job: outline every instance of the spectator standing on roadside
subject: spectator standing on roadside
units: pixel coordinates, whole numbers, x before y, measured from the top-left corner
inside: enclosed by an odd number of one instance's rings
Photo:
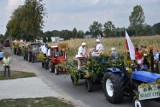
[[[10,68],[11,58],[10,58],[8,53],[5,53],[3,59],[2,64],[3,62],[4,70],[4,77],[6,77],[6,71],[8,71],[8,77],[10,77]]]

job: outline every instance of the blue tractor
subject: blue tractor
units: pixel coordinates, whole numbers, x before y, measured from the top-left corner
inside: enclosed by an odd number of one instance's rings
[[[134,107],[143,107],[143,102],[146,100],[154,100],[158,102],[160,102],[160,74],[156,73],[154,73],[140,69],[139,70],[133,69],[132,72],[128,72],[128,70],[126,70],[127,66],[126,68],[124,64],[124,68],[118,68],[114,67],[110,68],[107,68],[105,75],[104,73],[103,82],[103,87],[105,94],[106,98],[109,102],[114,104],[123,102],[122,101],[124,96],[126,96],[130,97],[133,101]]]

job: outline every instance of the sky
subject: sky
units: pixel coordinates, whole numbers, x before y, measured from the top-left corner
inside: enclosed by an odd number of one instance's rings
[[[129,16],[130,16],[134,6],[139,5],[141,5],[144,11],[145,19],[145,23],[150,24],[148,25],[153,25],[160,22],[160,13],[159,15],[160,7],[160,0],[43,0],[43,5],[44,3],[47,15],[44,18],[44,24],[43,31],[62,30],[66,29],[69,30],[73,30],[74,26],[77,30],[81,30],[85,31],[89,30],[89,26],[95,21],[99,21],[98,22],[103,24],[108,21],[112,21],[116,28],[117,27],[123,27],[127,28],[129,25]],[[0,0],[0,34],[5,34],[6,30],[6,26],[13,12],[19,5],[23,5],[25,0]]]

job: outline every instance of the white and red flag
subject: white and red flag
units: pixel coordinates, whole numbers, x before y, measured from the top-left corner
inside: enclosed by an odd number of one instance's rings
[[[129,51],[131,60],[135,60],[135,49],[133,44],[127,32],[128,31],[125,31],[126,45],[126,47]]]

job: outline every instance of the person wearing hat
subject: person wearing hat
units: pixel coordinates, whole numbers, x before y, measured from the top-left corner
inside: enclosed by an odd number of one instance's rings
[[[104,48],[104,47],[102,43],[101,43],[99,39],[96,39],[96,47],[94,51],[92,52],[92,56],[99,56],[102,52],[103,54]]]
[[[5,53],[3,59],[2,64],[3,62],[4,70],[4,77],[6,77],[6,71],[8,68],[8,77],[10,77],[10,68],[11,58],[10,58],[8,53]]]
[[[76,57],[78,60],[78,69],[80,69],[80,68],[82,64],[82,63],[86,57],[86,47],[85,49],[86,43],[84,41],[78,49],[78,55],[77,53]]]
[[[115,48],[113,46],[111,49],[111,58],[116,59],[118,58],[118,54]]]

